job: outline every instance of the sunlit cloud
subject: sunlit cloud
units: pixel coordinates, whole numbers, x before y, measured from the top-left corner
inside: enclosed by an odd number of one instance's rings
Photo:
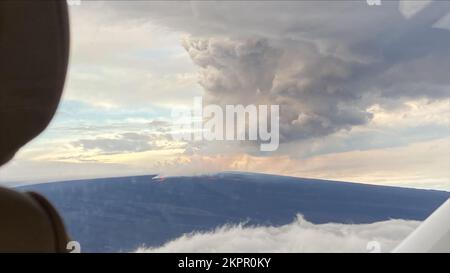
[[[350,224],[313,224],[298,216],[296,220],[290,224],[278,227],[250,227],[242,225],[232,226],[224,226],[208,232],[194,233],[184,235],[167,243],[160,247],[154,248],[141,247],[135,251],[141,253],[174,252],[196,252],[200,253],[211,252],[246,252],[250,253],[257,252],[364,252],[389,252],[394,248],[420,224],[416,221],[394,220],[369,224],[354,225]]]

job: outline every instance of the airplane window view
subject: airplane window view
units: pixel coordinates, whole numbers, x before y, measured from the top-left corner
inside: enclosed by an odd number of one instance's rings
[[[0,252],[212,253],[395,252],[450,252],[450,1],[386,1],[382,0],[338,1],[73,1],[2,1],[0,8],[0,217]],[[245,260],[236,267],[270,267],[270,254],[259,261]],[[177,267],[215,268],[212,264],[185,259]]]

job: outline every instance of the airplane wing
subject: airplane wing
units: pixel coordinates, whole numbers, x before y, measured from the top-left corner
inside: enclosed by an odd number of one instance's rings
[[[398,253],[409,253],[413,252],[426,253],[450,253],[450,198],[445,203],[434,212],[412,233],[391,252]]]

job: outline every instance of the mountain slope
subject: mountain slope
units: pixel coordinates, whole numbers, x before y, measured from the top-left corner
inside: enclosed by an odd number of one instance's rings
[[[64,218],[72,237],[81,243],[83,251],[92,252],[106,252],[129,251],[141,246],[158,246],[185,233],[202,230],[208,230],[229,223],[240,223],[244,221],[252,225],[285,225],[295,219],[296,214],[303,214],[306,220],[317,224],[330,222],[343,223],[369,223],[391,219],[423,220],[450,196],[448,192],[433,191],[369,185],[247,173],[223,173],[212,176],[159,178],[152,176],[144,176],[61,182],[23,186],[20,190],[32,190],[42,193],[53,202]]]

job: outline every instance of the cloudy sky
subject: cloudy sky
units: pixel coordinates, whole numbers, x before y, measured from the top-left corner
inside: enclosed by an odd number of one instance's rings
[[[450,89],[450,3],[446,1],[382,1],[381,6],[369,6],[365,1],[225,2],[82,1],[80,6],[70,6],[72,40],[70,67],[63,100],[56,116],[48,130],[19,152],[14,160],[0,170],[0,184],[155,173],[166,175],[188,175],[234,170],[402,186],[450,190]],[[205,103],[226,104],[280,104],[280,147],[276,152],[261,153],[257,144],[249,142],[185,142],[172,140],[170,133],[173,129],[171,114],[173,108],[191,107],[195,96],[203,96]]]

